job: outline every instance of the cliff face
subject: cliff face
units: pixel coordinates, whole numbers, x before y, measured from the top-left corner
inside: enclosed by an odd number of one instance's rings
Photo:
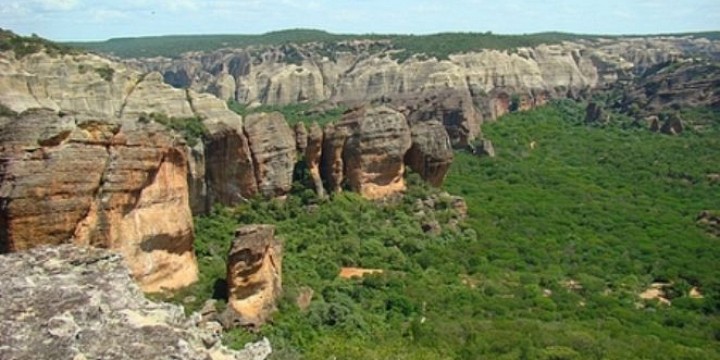
[[[450,89],[468,91],[476,97],[480,97],[500,88],[523,94],[532,94],[542,92],[558,93],[604,85],[642,71],[655,64],[690,53],[707,53],[715,56],[720,55],[720,42],[703,39],[650,37],[588,40],[518,49],[511,51],[486,50],[464,54],[450,55],[448,60],[426,59],[414,57],[402,62],[395,60],[387,46],[369,46],[363,43],[339,43],[344,50],[336,51],[331,58],[315,44],[301,45],[289,45],[257,51],[224,49],[211,53],[191,53],[178,60],[160,59],[148,59],[134,63],[148,70],[161,71],[168,82],[174,85],[208,91],[226,99],[229,95],[241,103],[287,104],[302,101],[368,101],[383,97],[393,98],[399,95]],[[234,93],[230,87],[234,84]]]
[[[162,72],[167,83],[214,94],[224,100],[230,98],[246,104],[288,104],[306,101],[313,102],[329,101],[355,105],[379,100],[396,104],[437,93],[455,101],[437,104],[445,107],[447,115],[443,120],[453,142],[464,146],[477,136],[483,118],[493,119],[507,112],[514,106],[522,110],[537,106],[554,97],[578,97],[592,89],[630,78],[659,63],[694,53],[702,53],[720,57],[720,42],[703,39],[657,37],[584,40],[505,51],[489,50],[451,55],[445,60],[415,56],[403,61],[394,59],[394,51],[378,41],[377,46],[368,46],[367,42],[347,42],[336,44],[341,49],[330,56],[320,44],[290,45],[260,49],[219,50],[211,53],[190,53],[179,59],[146,59],[129,62],[145,70]],[[519,96],[520,104],[511,104],[511,96]]]
[[[0,118],[1,182],[0,193],[2,231],[0,237],[3,251],[23,250],[44,244],[74,243],[116,249],[125,256],[130,268],[144,290],[151,291],[184,287],[197,280],[197,268],[192,247],[193,233],[187,178],[187,162],[184,146],[152,124],[126,129],[116,121],[103,116],[71,115],[60,116],[49,110],[30,111],[19,117]]]

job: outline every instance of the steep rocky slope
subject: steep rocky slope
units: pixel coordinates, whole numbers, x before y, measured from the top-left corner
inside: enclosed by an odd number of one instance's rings
[[[267,339],[247,346],[241,351],[231,351],[221,344],[217,325],[211,322],[203,322],[198,314],[186,318],[181,307],[147,300],[133,281],[120,256],[105,250],[64,245],[56,248],[44,247],[25,252],[0,256],[0,280],[4,288],[0,301],[0,359],[144,359],[253,360],[265,359],[271,352]]]
[[[720,43],[706,39],[647,37],[585,40],[517,49],[510,51],[487,50],[449,55],[447,60],[429,59],[419,54],[402,62],[393,55],[398,52],[382,41],[344,41],[332,44],[318,43],[220,50],[209,53],[188,53],[178,59],[153,58],[130,62],[143,68],[162,72],[167,82],[178,87],[188,87],[209,91],[224,99],[231,98],[244,103],[286,104],[301,101],[363,101],[414,93],[450,89],[466,91],[477,97],[499,88],[523,94],[546,92],[553,94],[599,86],[641,72],[657,63],[688,54],[702,53],[717,57],[720,53]],[[328,54],[327,46],[336,50]]]

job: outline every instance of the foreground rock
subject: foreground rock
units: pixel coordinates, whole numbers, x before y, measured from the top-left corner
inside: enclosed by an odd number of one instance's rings
[[[104,116],[78,115],[60,115],[48,110],[29,111],[19,117],[0,117],[0,205],[0,252],[23,250],[46,244],[70,243],[115,249],[124,255],[133,275],[145,291],[153,292],[187,286],[197,280],[197,266],[193,250],[193,225],[189,202],[187,158],[185,144],[153,123],[125,127],[113,119]]]
[[[338,126],[348,129],[350,134],[344,146],[343,153],[343,160],[347,178],[350,188],[368,199],[379,199],[405,190],[404,176],[404,156],[411,146],[411,139],[410,130],[406,119],[402,114],[385,106],[373,108],[361,108],[345,115],[342,122]]]
[[[218,333],[210,331],[212,324],[199,325],[199,315],[186,317],[181,307],[165,303],[158,303],[147,300],[133,281],[120,256],[106,250],[63,245],[59,247],[46,247],[0,256],[0,281],[3,285],[3,292],[0,296],[0,358],[9,360],[20,359],[122,359],[263,360],[271,353],[270,346],[266,339],[257,343],[247,345],[244,350],[232,351],[221,345]]]
[[[252,328],[256,328],[265,323],[273,311],[282,290],[282,243],[274,237],[275,226],[267,225],[249,225],[238,229],[228,254],[227,271],[228,301],[228,307],[238,315],[238,325]]]

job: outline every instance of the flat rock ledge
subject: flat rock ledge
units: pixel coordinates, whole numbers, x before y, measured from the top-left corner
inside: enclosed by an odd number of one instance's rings
[[[0,256],[0,282],[3,286],[0,301],[0,359],[181,359],[214,360],[264,360],[272,352],[267,338],[248,345],[242,350],[236,351],[225,348],[220,341],[221,333],[213,322],[203,323],[199,314],[186,316],[181,306],[151,301],[145,298],[140,289],[134,282],[121,256],[107,250],[94,248],[81,248],[70,245],[44,247]]]

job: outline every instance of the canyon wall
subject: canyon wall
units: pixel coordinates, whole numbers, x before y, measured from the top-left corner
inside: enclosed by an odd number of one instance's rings
[[[420,54],[401,61],[396,56],[397,51],[380,42],[354,40],[337,43],[330,56],[323,43],[242,49],[224,49],[209,53],[188,53],[178,59],[154,58],[128,61],[134,65],[148,71],[158,71],[164,74],[165,80],[174,86],[212,93],[224,100],[231,98],[241,103],[286,104],[306,101],[363,102],[406,95],[450,90],[469,95],[478,103],[495,100],[492,93],[518,94],[532,97],[531,102],[540,97],[573,95],[583,90],[601,86],[631,77],[658,63],[690,54],[703,54],[716,57],[720,56],[720,42],[686,37],[645,37],[584,40],[502,51],[488,50],[449,55],[447,59],[428,58]],[[490,108],[482,110],[493,116]]]

